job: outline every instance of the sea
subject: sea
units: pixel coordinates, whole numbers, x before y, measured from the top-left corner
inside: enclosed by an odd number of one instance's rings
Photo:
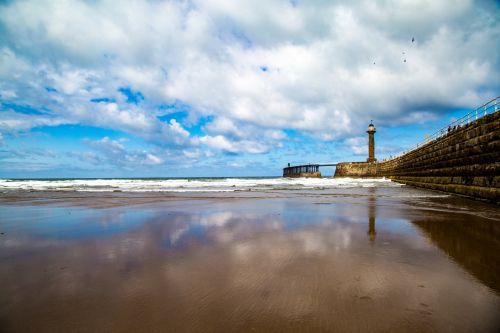
[[[362,179],[358,178],[294,178],[272,177],[247,177],[243,178],[95,178],[75,179],[65,178],[43,179],[0,179],[0,192],[17,190],[26,191],[65,191],[88,192],[223,192],[276,190],[276,191],[299,190],[321,190],[350,188],[389,187],[401,187],[402,185],[385,178]]]

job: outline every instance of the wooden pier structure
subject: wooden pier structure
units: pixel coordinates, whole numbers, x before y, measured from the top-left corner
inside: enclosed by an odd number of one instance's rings
[[[283,177],[295,178],[300,177],[321,178],[321,173],[318,167],[327,166],[336,166],[336,162],[331,164],[312,164],[293,166],[289,165],[283,169]]]

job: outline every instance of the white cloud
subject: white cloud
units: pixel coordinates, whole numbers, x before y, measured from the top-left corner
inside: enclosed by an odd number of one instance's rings
[[[246,140],[236,141],[232,141],[222,135],[217,135],[215,136],[204,136],[199,139],[200,142],[210,147],[227,152],[234,153],[247,152],[245,153],[257,154],[264,153],[268,151],[269,147],[262,143],[255,141]]]
[[[211,147],[222,150],[230,152],[235,152],[239,151],[235,148],[233,143],[228,140],[228,139],[221,135],[216,135],[218,136],[205,136],[200,138],[200,142],[206,144]]]
[[[232,120],[224,117],[218,117],[212,122],[210,122],[206,127],[205,125],[205,130],[207,130],[210,132],[217,133],[230,134],[239,137],[242,132],[241,129],[236,126]]]
[[[365,137],[354,137],[345,140],[345,143],[351,150],[355,155],[367,155],[368,151],[368,145],[367,138]]]
[[[67,123],[72,123],[62,118],[58,118],[46,116],[36,115],[29,115],[17,113],[11,110],[7,109],[6,111],[0,112],[0,129],[6,132],[13,132],[27,130],[35,127],[44,126],[55,126]]]
[[[150,153],[149,153],[147,154],[146,155],[146,159],[144,163],[147,164],[151,165],[155,165],[162,164],[163,163],[162,159],[157,156],[154,155]]]
[[[107,152],[105,153],[115,154],[119,154],[124,153],[125,149],[121,142],[117,140],[113,140],[108,137],[103,137],[102,139],[94,141],[88,140],[86,140],[90,145],[98,149]]]
[[[172,133],[173,133],[176,138],[178,143],[181,143],[183,139],[187,139],[189,136],[189,132],[182,127],[175,119],[171,119],[168,125],[163,125],[163,131],[164,135],[168,135]]]
[[[375,2],[366,0],[354,1],[289,2],[285,1],[245,1],[211,0],[134,2],[120,7],[113,1],[46,1],[13,1],[0,6],[0,22],[2,26],[4,46],[0,51],[0,96],[3,101],[48,110],[46,114],[20,114],[8,109],[0,114],[0,128],[4,132],[27,130],[34,127],[81,123],[124,131],[161,145],[169,145],[187,151],[200,143],[210,148],[230,152],[263,153],[285,138],[284,129],[303,131],[323,140],[344,139],[361,134],[370,118],[381,126],[428,121],[448,108],[477,106],[497,94],[500,87],[499,60],[491,46],[500,44],[499,7],[489,2],[466,0]],[[189,107],[190,117],[211,116],[213,120],[205,125],[206,132],[193,139],[181,121],[160,122],[158,106],[178,102]],[[121,87],[128,87],[143,94],[146,99],[137,105],[128,103],[123,95],[116,90]],[[91,103],[94,98],[110,98],[107,102]],[[354,153],[361,153],[359,145],[351,145]]]
[[[93,140],[85,139],[84,142],[90,147],[95,150],[78,153],[73,153],[72,155],[91,163],[100,165],[105,164],[134,169],[142,165],[149,166],[160,165],[165,163],[165,159],[157,154],[143,150],[127,150],[123,143],[128,140],[123,138],[116,140],[111,139],[108,137],[104,137],[98,140]]]
[[[198,150],[184,150],[183,152],[184,156],[190,159],[196,159],[196,158],[200,157],[200,151]]]

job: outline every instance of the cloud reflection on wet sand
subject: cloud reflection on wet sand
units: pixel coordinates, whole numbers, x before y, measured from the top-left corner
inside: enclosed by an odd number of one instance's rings
[[[105,229],[107,220],[124,226],[123,230],[101,237],[55,237],[53,233],[32,233],[27,229],[6,234],[0,241],[1,278],[0,324],[7,331],[69,331],[77,328],[83,331],[222,331],[256,330],[369,331],[476,331],[491,331],[498,323],[500,305],[499,296],[442,252],[397,210],[402,207],[393,208],[369,198],[357,204],[327,205],[283,199],[200,202],[198,206],[168,203],[133,208],[144,213],[130,217],[125,207],[96,210],[74,229],[79,230],[93,223]],[[433,217],[420,212],[411,212],[431,224]]]

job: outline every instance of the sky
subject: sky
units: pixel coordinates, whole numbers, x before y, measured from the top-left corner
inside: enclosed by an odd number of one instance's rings
[[[496,1],[450,0],[353,0],[349,1],[223,0],[144,1],[54,0],[4,1],[0,2],[0,178],[79,177],[148,177],[279,176],[286,164],[326,163],[367,160],[367,127],[372,119],[377,129],[375,136],[377,159],[387,158],[425,140],[425,136],[500,94],[500,3]]]

